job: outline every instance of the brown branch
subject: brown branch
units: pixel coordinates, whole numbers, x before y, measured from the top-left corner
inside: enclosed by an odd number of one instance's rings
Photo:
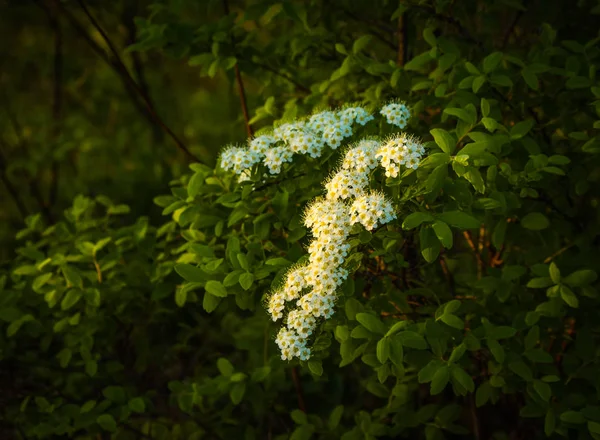
[[[471,235],[470,231],[463,231],[463,235],[465,238],[470,247],[473,251],[476,257],[478,268],[478,278],[482,277],[481,276],[481,272],[484,264],[480,253],[479,252],[477,247],[476,247]]]
[[[62,75],[63,71],[63,38],[59,20],[54,13],[49,16],[54,33],[54,51],[53,74],[54,75],[52,113],[53,123],[52,134],[52,138],[55,142],[59,136],[60,128],[60,124],[63,102],[63,96],[62,89],[63,79]],[[55,205],[58,193],[59,163],[58,159],[54,158],[52,162],[51,173],[51,178],[48,201],[48,205],[51,207]]]
[[[292,379],[294,384],[297,396],[299,409],[306,414],[306,409],[303,394],[302,386],[297,369],[297,367],[291,367],[291,373]]]
[[[398,24],[397,31],[398,35],[397,64],[399,67],[403,67],[406,61],[406,29],[405,22],[404,13],[398,17]]]
[[[473,438],[476,440],[480,440],[480,431],[479,422],[477,414],[477,409],[475,403],[475,397],[473,393],[469,394],[470,411],[473,431]]]
[[[67,19],[71,25],[82,37],[88,44],[119,76],[130,96],[136,95],[140,97],[143,103],[142,107],[147,113],[148,119],[155,123],[165,132],[169,135],[179,149],[191,160],[197,162],[201,161],[193,155],[186,146],[158,115],[156,110],[150,101],[146,99],[143,92],[140,87],[131,76],[128,70],[122,61],[116,49],[111,40],[91,14],[82,0],[78,0],[79,4],[92,25],[100,34],[113,54],[114,60],[89,36],[86,30],[80,22],[57,0],[51,0]],[[136,98],[133,103],[140,109],[140,102]],[[46,5],[40,4],[41,0],[35,0],[40,6],[46,9]]]
[[[455,286],[454,279],[448,268],[446,260],[444,256],[445,255],[440,255],[439,262],[445,277],[447,281],[450,292],[451,293],[454,298],[455,296]]]
[[[544,260],[544,264],[548,264],[549,263],[555,258],[563,253],[575,245],[575,243],[571,243],[567,245],[555,252]]]
[[[253,130],[250,124],[249,119],[250,121],[246,98],[245,89],[243,81],[239,67],[239,63],[236,61],[234,68],[235,75],[238,89],[240,97],[240,101],[245,124],[246,130],[249,137],[253,137]],[[230,14],[228,0],[223,0],[223,6],[226,17]],[[231,37],[231,42],[234,54],[237,59],[236,48],[236,43],[232,32]]]
[[[139,54],[137,51],[131,51],[131,58],[137,82],[144,97],[144,99],[154,107],[146,77],[143,64]],[[136,3],[132,2],[130,5],[125,7],[123,14],[123,20],[128,32],[127,41],[127,45],[131,45],[135,43],[136,37],[136,29],[134,19],[136,12]],[[156,142],[162,142],[165,133],[156,124],[152,124],[153,135]]]

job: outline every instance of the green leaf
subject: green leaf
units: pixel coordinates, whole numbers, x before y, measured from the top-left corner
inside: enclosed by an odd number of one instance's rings
[[[486,82],[486,77],[483,75],[481,75],[476,77],[473,81],[472,86],[472,92],[476,94]]]
[[[60,366],[65,369],[68,365],[72,357],[72,350],[68,348],[64,348],[58,353],[57,357],[59,360]]]
[[[246,272],[247,273],[242,273],[239,277],[239,283],[241,287],[245,290],[249,290],[252,285],[254,281],[254,275],[250,273]]]
[[[176,290],[175,297],[175,301],[178,307],[183,307],[187,301],[188,289],[181,287]]]
[[[600,435],[600,423],[593,421],[588,421],[587,424],[588,429],[590,433],[596,434]]]
[[[513,337],[516,333],[516,329],[506,326],[496,326],[494,327],[488,327],[486,330],[486,334],[488,338],[493,339],[504,339]]]
[[[403,346],[416,349],[423,350],[428,348],[428,345],[424,337],[420,334],[413,331],[404,331],[396,334],[396,338],[400,341]]]
[[[563,279],[563,282],[568,285],[574,287],[581,287],[586,286],[596,281],[597,275],[595,271],[587,269],[582,269],[584,270],[579,270],[572,273]]]
[[[109,400],[115,403],[124,403],[126,400],[125,390],[120,386],[108,386],[102,390],[102,394]]]
[[[240,383],[235,383],[231,389],[229,394],[231,400],[234,405],[238,405],[241,402],[245,392],[246,388],[246,384],[243,382],[238,382]]]
[[[291,411],[290,415],[292,419],[296,424],[300,425],[308,423],[308,419],[306,413],[298,409],[294,409],[296,410]]]
[[[568,79],[566,83],[566,87],[569,89],[573,89],[586,88],[591,86],[592,84],[591,80],[589,78],[581,76],[573,76]]]
[[[356,313],[356,320],[364,327],[368,330],[374,333],[381,334],[385,334],[385,327],[382,321],[373,315],[369,313]]]
[[[537,344],[539,340],[540,336],[540,330],[538,325],[534,325],[528,332],[526,336],[524,341],[525,349],[528,350],[532,350]]]
[[[551,263],[549,267],[549,272],[551,280],[556,284],[559,284],[561,280],[561,276],[560,271],[555,262],[551,262]]]
[[[475,122],[470,114],[465,109],[457,108],[445,108],[444,113],[454,116],[472,126]]]
[[[477,168],[473,167],[468,167],[467,172],[462,176],[471,183],[475,190],[482,194],[485,192],[485,185],[482,177],[480,172]]]
[[[454,227],[465,229],[479,229],[481,222],[475,218],[468,214],[461,211],[448,211],[443,213],[435,215],[438,219]]]
[[[35,278],[32,284],[32,288],[34,291],[39,293],[41,288],[52,278],[53,274],[50,272],[38,276]]]
[[[473,392],[475,389],[475,385],[473,380],[470,375],[466,372],[460,367],[456,365],[452,365],[452,377],[469,392]]]
[[[130,399],[128,403],[128,407],[134,412],[139,413],[139,414],[144,413],[145,409],[145,403],[143,399],[139,397],[135,397],[137,398]]]
[[[532,279],[527,283],[527,287],[530,288],[546,288],[553,285],[554,284],[550,277],[537,277]]]
[[[503,57],[503,56],[502,52],[495,52],[485,57],[483,61],[483,70],[485,73],[489,73],[493,71],[497,68]]]
[[[311,359],[313,360],[309,360],[308,365],[310,371],[317,376],[321,376],[323,374],[323,370],[322,361],[317,359]]]
[[[103,414],[99,416],[98,416],[96,420],[96,421],[101,428],[107,431],[112,432],[116,432],[117,428],[116,422],[112,415],[108,414]]]
[[[454,328],[460,329],[460,330],[464,329],[464,321],[455,315],[444,313],[440,318],[444,323]]]
[[[475,398],[476,406],[479,407],[484,406],[491,397],[492,389],[490,383],[486,381],[481,384],[477,389]]]
[[[443,129],[439,128],[435,128],[430,131],[436,143],[444,152],[448,154],[452,154],[455,149],[456,145],[456,141],[450,133]]]
[[[586,420],[584,416],[579,412],[577,411],[570,410],[563,412],[560,416],[560,420],[564,422],[575,424],[582,424],[586,422]]]
[[[424,222],[429,222],[434,220],[433,216],[428,213],[424,212],[414,212],[406,217],[402,224],[402,228],[408,230],[412,229],[420,225]]]
[[[523,354],[532,362],[535,363],[545,363],[549,364],[553,363],[553,359],[551,355],[547,352],[541,349],[530,349]]]
[[[402,366],[403,362],[403,354],[404,356],[403,346],[400,340],[395,336],[390,338],[390,344],[389,358],[395,366]]]
[[[432,227],[438,239],[446,249],[452,248],[453,244],[453,236],[452,232],[450,228],[447,224],[439,220],[434,223]]]
[[[174,268],[177,273],[185,280],[191,282],[202,282],[207,280],[208,274],[201,269],[195,266],[188,264],[177,264]]]
[[[407,63],[404,66],[404,70],[408,71],[411,70],[419,70],[428,62],[432,61],[432,57],[430,55],[429,51],[427,51],[414,57]]]
[[[207,292],[215,296],[222,298],[227,296],[227,291],[226,289],[221,282],[214,280],[210,280],[206,282],[205,289]]]
[[[430,383],[438,369],[444,365],[440,360],[436,359],[432,360],[419,371],[418,376],[418,383]]]
[[[217,308],[221,301],[221,298],[218,297],[210,294],[208,294],[203,296],[203,307],[206,312],[211,313]]]
[[[432,378],[430,388],[430,394],[435,395],[441,393],[446,386],[450,378],[450,369],[447,365],[443,365],[439,367],[435,373]]]
[[[328,424],[327,425],[330,430],[334,430],[339,424],[341,420],[344,410],[344,405],[337,405],[331,413],[328,420]]]
[[[83,281],[77,269],[65,263],[61,268],[64,276],[67,282],[67,287],[74,287],[83,288]]]
[[[531,382],[533,379],[532,370],[522,361],[513,361],[508,364],[509,369],[522,378],[527,382]]]
[[[226,377],[230,377],[234,372],[235,371],[234,367],[230,361],[226,358],[222,357],[217,360],[217,368],[222,376]]]
[[[74,306],[81,299],[82,295],[82,291],[78,289],[70,289],[63,298],[61,302],[61,310],[67,310]]]
[[[96,400],[90,400],[83,404],[80,409],[80,413],[83,414],[88,412],[92,410],[96,405]]]
[[[537,76],[532,70],[528,68],[524,68],[521,72],[521,74],[525,82],[532,90],[536,90],[536,92],[539,88],[539,81]]]
[[[203,173],[194,173],[188,182],[187,188],[188,196],[193,198],[199,193],[201,189],[204,184],[205,174]]]
[[[431,172],[426,181],[425,185],[428,192],[436,194],[442,187],[445,181],[448,174],[448,168],[445,164],[437,167]]]
[[[484,98],[481,98],[481,102],[480,104],[481,110],[483,117],[488,117],[490,112],[490,105],[488,100]]]
[[[529,120],[519,122],[514,125],[510,131],[510,136],[511,140],[519,139],[523,137],[531,130],[535,123],[534,119],[527,119]]]
[[[521,224],[524,228],[532,230],[542,230],[548,227],[550,223],[546,216],[540,213],[536,212],[531,212],[521,219]]]
[[[367,35],[363,35],[358,39],[354,42],[353,46],[353,50],[352,48],[354,54],[357,54],[363,50],[368,44],[371,40],[373,36]]]
[[[440,244],[432,228],[426,227],[422,227],[419,233],[419,237],[421,253],[426,261],[429,263],[433,262],[439,254],[440,250]]]
[[[388,338],[387,337],[383,337],[383,338],[379,340],[377,344],[376,351],[377,358],[381,364],[384,364],[387,360],[389,356],[390,352],[390,343]]]
[[[250,270],[250,266],[247,258],[245,254],[241,253],[238,253],[236,257],[242,269],[248,271]]]
[[[486,342],[489,349],[492,354],[497,362],[500,364],[504,363],[505,357],[505,353],[503,348],[500,343],[496,342],[498,341],[493,339],[488,339]]]
[[[466,344],[463,342],[453,349],[452,353],[448,361],[448,362],[453,363],[457,362],[461,359],[465,352],[466,352],[467,348]]]
[[[566,304],[573,308],[578,308],[579,306],[579,302],[577,297],[571,289],[565,285],[560,285],[560,293],[561,297]]]
[[[543,401],[548,402],[549,402],[552,392],[550,385],[540,380],[534,380],[533,385],[533,387],[537,394],[541,397]]]

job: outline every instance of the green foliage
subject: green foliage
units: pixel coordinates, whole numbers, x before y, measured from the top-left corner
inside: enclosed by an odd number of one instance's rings
[[[328,150],[321,158],[296,157],[276,176],[266,175],[258,164],[245,182],[217,167],[197,163],[170,182],[170,195],[142,195],[130,207],[111,184],[105,187],[112,197],[78,195],[55,223],[43,213],[30,215],[14,234],[14,250],[0,268],[0,425],[5,438],[232,438],[255,439],[496,438],[600,438],[598,256],[600,87],[596,75],[600,53],[594,19],[599,6],[569,7],[543,3],[524,6],[521,1],[403,3],[375,2],[232,2],[226,15],[222,2],[184,1],[150,3],[148,13],[136,19],[137,39],[127,53],[162,51],[191,65],[194,73],[234,85],[238,68],[244,75],[253,128],[306,115],[320,106],[360,102],[368,108],[398,97],[411,104],[413,116],[406,131],[426,140],[427,156],[416,170],[403,170],[397,179],[374,174],[371,183],[399,208],[397,220],[370,232],[355,227],[346,264],[350,276],[339,289],[335,316],[320,323],[311,340],[311,359],[283,362],[273,340],[279,328],[265,312],[264,302],[294,264],[306,260],[307,231],[301,219],[306,205],[322,193],[322,181],[339,165],[340,151]],[[389,135],[392,128],[384,123],[368,126],[354,138]],[[89,194],[94,179],[83,173],[69,190]],[[0,162],[4,185],[23,177],[16,170]],[[161,222],[150,219],[146,203],[152,198],[164,216]],[[119,169],[117,183],[124,187],[126,171]],[[46,151],[31,169],[47,164]],[[400,17],[405,39],[395,35]],[[221,120],[221,129],[230,130],[231,121]]]

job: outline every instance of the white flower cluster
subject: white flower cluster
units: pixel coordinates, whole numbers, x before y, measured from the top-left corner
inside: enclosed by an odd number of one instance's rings
[[[410,111],[406,105],[402,102],[393,102],[384,106],[380,111],[381,114],[386,117],[387,123],[398,126],[401,130],[405,128],[410,118]]]
[[[314,239],[308,247],[309,260],[307,265],[294,267],[288,274],[284,286],[269,297],[268,310],[274,322],[284,317],[285,303],[295,301],[296,307],[287,312],[286,325],[281,328],[276,339],[283,361],[296,357],[306,361],[312,354],[307,346],[308,339],[316,328],[319,318],[328,319],[333,315],[337,289],[348,276],[347,270],[342,267],[350,248],[347,239],[353,224],[360,223],[369,231],[396,218],[394,208],[381,192],[368,191],[369,175],[380,162],[386,169],[393,164],[404,165],[409,162],[408,157],[414,152],[420,157],[424,149],[414,138],[400,135],[381,144],[373,139],[364,139],[346,152],[341,168],[325,183],[327,194],[310,205],[305,214],[305,226],[311,229]]]
[[[376,157],[380,160],[381,164],[385,169],[385,173],[387,177],[397,178],[401,164],[407,168],[415,169],[418,167],[421,157],[424,152],[424,146],[414,138],[403,133],[399,136],[395,136],[390,138],[382,144],[376,153]]]
[[[388,177],[397,177],[401,166],[416,169],[425,150],[415,138],[400,133],[383,142],[376,139],[363,139],[346,151],[340,168],[324,183],[326,195],[314,201],[305,212],[304,225],[311,229],[313,239],[308,248],[309,258],[307,264],[294,266],[287,274],[284,285],[268,297],[267,309],[274,321],[284,318],[285,324],[280,330],[276,339],[283,361],[297,357],[304,361],[310,358],[311,352],[307,345],[320,319],[328,319],[333,315],[338,289],[349,274],[343,266],[350,249],[348,238],[353,225],[360,222],[367,231],[396,219],[395,211],[390,201],[380,192],[368,190],[371,172],[380,164]],[[240,181],[249,180],[251,167],[262,161],[272,175],[280,173],[284,163],[291,162],[296,153],[316,158],[322,155],[326,146],[336,150],[353,132],[353,124],[364,125],[375,118],[362,107],[347,107],[336,111],[327,110],[314,114],[306,120],[283,124],[273,129],[272,133],[259,136],[250,141],[248,148],[232,146],[224,150],[221,156],[221,166],[226,170],[232,170],[240,176]],[[404,103],[394,102],[384,106],[380,112],[390,123],[404,129],[411,113]],[[286,303],[292,303],[296,306],[286,309]]]
[[[264,134],[250,140],[248,148],[236,146],[228,146],[221,155],[220,164],[223,169],[232,170],[240,176],[240,181],[248,180],[250,175],[250,168],[257,163],[262,161],[268,168],[271,174],[279,174],[284,163],[292,161],[294,154],[308,155],[313,158],[317,158],[322,155],[326,145],[333,149],[338,148],[345,139],[353,135],[353,124],[364,125],[375,117],[362,107],[347,107],[336,111],[327,110],[314,114],[306,120],[283,124],[275,128],[271,134]]]

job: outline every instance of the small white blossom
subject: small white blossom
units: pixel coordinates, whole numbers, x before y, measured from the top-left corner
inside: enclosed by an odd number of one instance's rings
[[[401,129],[405,128],[411,115],[409,110],[405,103],[401,102],[393,102],[384,106],[380,111],[381,114],[385,116],[388,123],[397,126]]]
[[[351,223],[361,223],[367,230],[371,231],[379,225],[385,224],[396,218],[394,210],[391,204],[382,193],[373,192],[362,195],[356,198],[351,207]]]

